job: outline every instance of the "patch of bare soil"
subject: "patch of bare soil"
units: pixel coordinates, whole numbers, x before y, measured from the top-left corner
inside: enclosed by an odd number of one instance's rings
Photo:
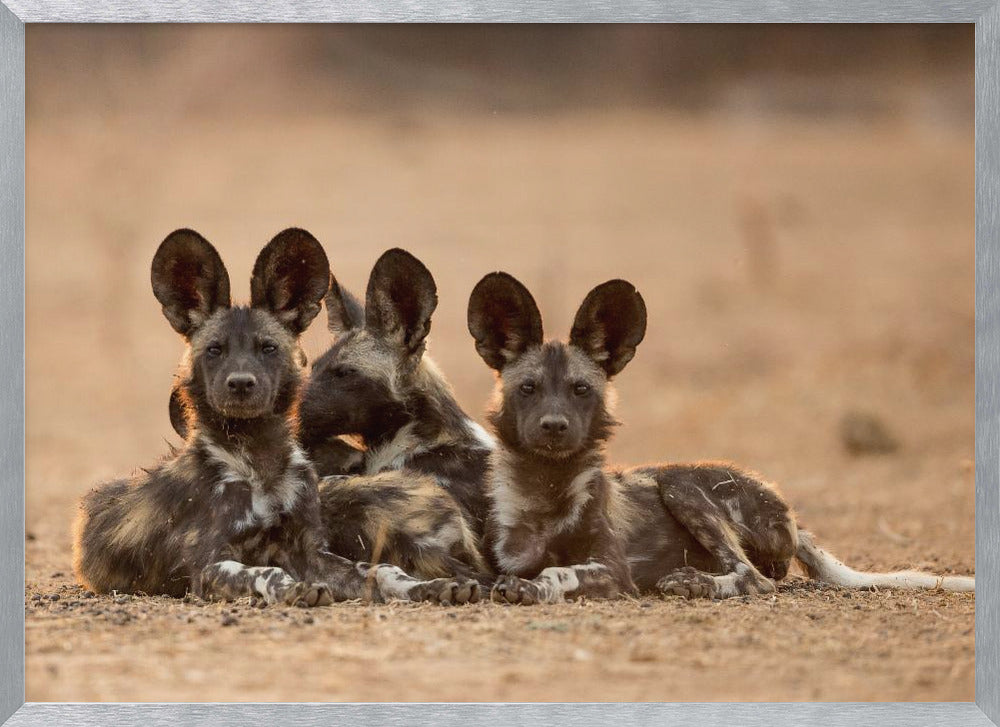
[[[248,601],[220,604],[140,597],[96,597],[74,585],[30,586],[26,603],[33,699],[283,701],[447,701],[490,700],[567,701],[849,700],[970,699],[974,667],[971,645],[974,597],[968,594],[859,593],[795,581],[782,587],[777,595],[720,602],[647,599],[534,607],[505,607],[489,603],[448,609],[428,605],[394,604],[371,606],[351,603],[323,609],[252,608]]]

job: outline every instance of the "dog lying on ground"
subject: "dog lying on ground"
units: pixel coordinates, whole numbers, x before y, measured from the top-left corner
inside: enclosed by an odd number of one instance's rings
[[[490,502],[485,544],[499,573],[491,598],[506,603],[558,602],[567,597],[613,597],[624,593],[650,592],[691,597],[722,598],[775,591],[775,581],[784,578],[794,557],[801,561],[812,578],[842,586],[974,590],[972,577],[940,577],[919,572],[863,573],[847,567],[815,544],[812,536],[799,528],[794,515],[775,488],[750,472],[726,463],[677,464],[621,469],[607,467],[604,448],[616,423],[609,409],[610,380],[631,360],[646,330],[646,309],[641,296],[629,282],[612,280],[590,291],[576,314],[568,342],[544,341],[541,316],[529,291],[509,274],[493,272],[477,284],[468,303],[468,326],[478,353],[499,374],[493,410],[488,415],[500,443],[491,456],[487,486]]]
[[[358,440],[362,453],[359,477],[326,477],[321,484],[322,515],[328,537],[338,551],[362,559],[373,556],[375,540],[381,542],[380,556],[424,578],[455,574],[490,582],[477,538],[485,523],[487,504],[482,485],[492,439],[458,405],[449,386],[424,350],[438,296],[432,275],[420,261],[401,249],[384,252],[372,268],[363,306],[333,279],[326,301],[329,329],[337,336],[333,346],[315,361],[299,409],[301,442],[322,475],[336,475],[336,463],[343,461],[343,434]]]
[[[179,394],[186,414],[184,445],[159,464],[132,477],[102,485],[83,498],[75,529],[74,566],[79,582],[98,592],[117,591],[178,596],[190,591],[206,599],[256,598],[261,602],[314,606],[345,599],[398,599],[459,603],[477,599],[478,583],[459,579],[415,580],[396,566],[355,562],[326,550],[315,471],[296,441],[293,413],[298,399],[303,356],[296,340],[318,313],[331,279],[327,259],[319,243],[305,231],[290,228],[276,236],[261,252],[253,268],[250,306],[230,306],[229,276],[215,248],[192,230],[178,230],[167,237],[156,252],[151,273],[153,291],[172,327],[185,338],[188,348]]]

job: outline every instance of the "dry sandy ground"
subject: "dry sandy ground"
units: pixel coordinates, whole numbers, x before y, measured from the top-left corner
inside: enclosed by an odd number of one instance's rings
[[[610,453],[619,462],[729,457],[774,478],[819,539],[850,564],[868,568],[922,567],[941,572],[974,573],[974,323],[973,143],[971,127],[783,122],[747,118],[718,122],[623,112],[543,116],[320,116],[290,112],[240,118],[98,113],[28,119],[27,494],[27,696],[28,700],[967,700],[973,699],[974,597],[965,594],[853,593],[793,581],[774,596],[717,603],[646,600],[524,608],[341,605],[309,612],[142,599],[87,598],[72,582],[69,529],[77,499],[98,481],[150,462],[166,451],[168,388],[181,348],[149,291],[148,266],[157,242],[175,227],[194,226],[219,246],[241,297],[255,252],[279,229],[295,223],[323,240],[339,278],[359,290],[376,256],[388,246],[404,245],[424,260],[438,279],[441,299],[430,346],[466,408],[479,417],[492,384],[464,329],[464,307],[474,282],[487,271],[507,268],[537,292],[550,335],[564,335],[576,306],[592,286],[614,276],[635,281],[649,305],[650,333],[619,382],[621,427]],[[841,446],[838,424],[852,410],[877,414],[902,444],[894,454],[853,458]],[[314,356],[330,338],[318,321],[306,336],[306,351]]]

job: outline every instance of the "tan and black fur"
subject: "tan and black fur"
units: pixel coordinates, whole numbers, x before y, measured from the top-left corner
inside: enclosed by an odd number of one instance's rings
[[[494,406],[489,416],[500,443],[492,456],[487,480],[490,508],[486,533],[487,552],[500,576],[493,587],[493,600],[511,603],[553,602],[576,596],[609,597],[640,591],[708,598],[772,592],[797,557],[813,577],[840,585],[974,590],[973,579],[910,572],[883,574],[861,573],[848,568],[814,544],[811,536],[798,528],[794,514],[774,487],[756,475],[727,463],[676,464],[622,469],[608,468],[603,449],[616,422],[609,409],[610,381],[632,358],[646,331],[646,308],[632,284],[616,279],[591,290],[577,313],[568,342],[544,341],[540,314],[528,290],[507,273],[487,275],[474,289],[469,304],[468,328],[484,361],[499,373]]]
[[[354,560],[386,562],[398,566],[415,577],[428,579],[459,576],[481,580],[487,569],[479,549],[480,537],[471,527],[459,504],[433,477],[405,470],[383,472],[371,475],[335,476],[324,478],[320,485],[321,518],[331,550]]]
[[[75,529],[74,560],[78,581],[95,591],[179,595],[189,591],[206,598],[231,599],[247,595],[264,603],[284,602],[310,606],[351,598],[430,600],[449,603],[476,599],[476,583],[451,579],[417,581],[395,566],[358,563],[330,552],[323,531],[315,471],[296,441],[294,418],[304,360],[296,339],[318,313],[330,279],[327,259],[317,241],[304,230],[289,229],[276,236],[259,254],[251,280],[251,305],[231,306],[228,274],[215,248],[192,230],[178,230],[167,237],[156,252],[151,271],[153,290],[170,324],[188,342],[177,399],[187,435],[183,446],[153,468],[99,487],[83,498]]]

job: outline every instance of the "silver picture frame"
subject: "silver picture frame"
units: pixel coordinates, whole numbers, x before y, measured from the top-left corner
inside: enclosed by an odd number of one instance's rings
[[[146,726],[191,723],[238,725],[253,723],[292,725],[426,723],[464,725],[499,718],[509,723],[618,724],[659,724],[663,723],[777,725],[1000,725],[1000,391],[1000,0],[803,0],[795,4],[778,0],[497,0],[344,0],[338,3],[304,0],[257,2],[245,0],[0,0],[0,363],[5,374],[0,387],[0,585],[0,723],[12,725],[141,724]],[[976,699],[975,703],[616,704],[132,704],[25,703],[24,630],[25,316],[25,23],[60,22],[400,22],[740,22],[769,23],[826,22],[975,23],[976,60],[976,452]]]

